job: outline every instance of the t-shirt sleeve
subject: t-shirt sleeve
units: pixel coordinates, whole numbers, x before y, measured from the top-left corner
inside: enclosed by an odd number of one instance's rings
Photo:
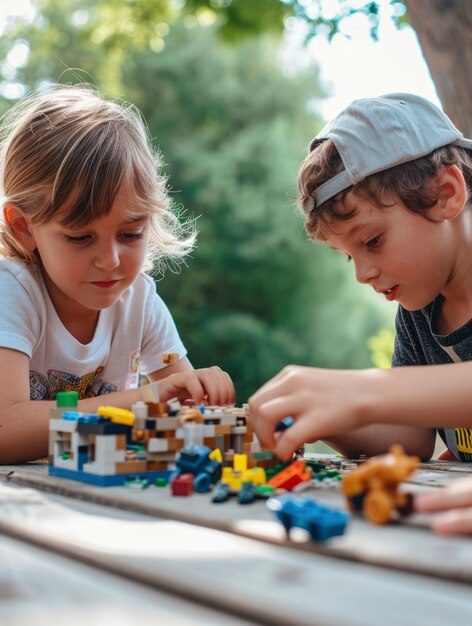
[[[188,353],[181,340],[174,321],[166,305],[162,299],[157,293],[154,284],[146,301],[145,312],[145,330],[141,352],[141,371],[145,375],[158,370],[166,366],[160,360],[161,353],[176,352],[181,359]]]
[[[18,278],[7,271],[0,271],[0,291],[2,295],[0,307],[0,347],[17,350],[26,354],[31,358],[38,341],[41,330],[39,304],[34,297],[34,290],[28,289],[28,282],[25,276],[25,285],[21,284],[21,274]]]

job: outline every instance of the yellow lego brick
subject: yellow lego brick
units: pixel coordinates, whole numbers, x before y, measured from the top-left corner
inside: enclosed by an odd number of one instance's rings
[[[132,426],[134,425],[135,417],[131,411],[112,406],[100,406],[97,410],[97,414],[103,417],[110,419],[114,423]]]
[[[235,453],[233,459],[233,468],[235,471],[239,471],[244,472],[247,468],[247,456],[244,454],[239,454]]]
[[[209,455],[209,458],[218,462],[223,463],[223,460],[221,450],[217,448],[214,448]]]

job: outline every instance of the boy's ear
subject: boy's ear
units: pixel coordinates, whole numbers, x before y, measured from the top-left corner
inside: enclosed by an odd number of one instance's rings
[[[439,192],[437,205],[433,211],[438,210],[438,219],[453,219],[459,215],[465,205],[467,197],[467,188],[465,180],[460,168],[456,165],[451,165],[446,167],[439,177]]]
[[[32,233],[30,221],[17,204],[9,202],[4,205],[4,218],[6,222],[15,236],[25,249],[32,253],[36,248],[36,243]]]

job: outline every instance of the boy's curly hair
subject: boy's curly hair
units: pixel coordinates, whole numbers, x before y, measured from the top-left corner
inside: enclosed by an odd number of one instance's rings
[[[467,203],[472,202],[472,153],[468,150],[451,144],[437,149],[425,156],[371,175],[356,185],[352,186],[315,208],[314,194],[319,186],[343,170],[344,166],[337,150],[331,139],[317,141],[312,147],[311,151],[301,164],[298,175],[298,205],[305,217],[305,227],[310,237],[316,240],[325,240],[330,226],[337,220],[347,220],[354,216],[355,210],[347,211],[343,201],[350,190],[380,206],[386,206],[382,199],[387,194],[394,194],[410,211],[427,216],[428,211],[438,200],[437,176],[442,168],[455,164],[462,171],[468,190]]]

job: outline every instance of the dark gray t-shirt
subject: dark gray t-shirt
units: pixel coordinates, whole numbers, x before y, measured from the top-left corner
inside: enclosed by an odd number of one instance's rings
[[[440,295],[433,302],[424,308],[417,311],[407,311],[400,304],[396,319],[396,335],[394,352],[392,360],[392,366],[439,364],[444,364],[472,360],[472,319],[458,329],[447,335],[434,334],[435,318],[444,298]],[[472,434],[470,429],[466,428],[437,429],[441,437],[451,452],[458,461],[472,462]]]

